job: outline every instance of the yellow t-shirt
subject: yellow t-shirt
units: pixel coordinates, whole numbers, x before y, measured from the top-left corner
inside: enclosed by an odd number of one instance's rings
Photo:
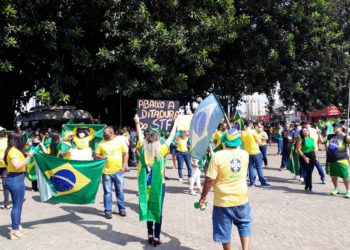
[[[26,158],[24,154],[16,148],[13,146],[12,146],[8,153],[7,157],[6,159],[8,164],[7,166],[7,170],[10,174],[12,172],[19,173],[24,172],[26,171],[26,167],[24,166],[21,168],[16,170],[13,166],[11,159],[19,159],[20,163],[21,162]]]
[[[161,144],[161,152],[163,159],[165,165],[165,162],[164,158],[167,154],[169,150],[169,146],[165,143],[163,144]],[[144,154],[145,160],[146,165],[148,166],[152,166],[154,162],[154,159],[151,159],[147,158],[146,154]],[[165,167],[164,165],[164,167],[161,173],[162,175],[162,183],[165,183],[164,173]],[[141,160],[138,165],[138,176],[140,171],[141,169],[141,165],[142,167]]]
[[[219,146],[222,142],[221,141],[221,137],[223,132],[220,130],[219,130],[215,133],[214,137],[214,141],[216,141],[216,146]]]
[[[188,140],[188,138],[183,139],[183,137],[182,139],[181,137],[177,139],[177,151],[182,152],[188,152],[187,144]]]
[[[267,144],[267,139],[262,139],[265,138],[263,137],[268,138],[268,136],[266,132],[264,131],[263,131],[259,133],[258,134],[260,138],[261,144],[260,142],[259,146],[263,146]]]
[[[6,137],[2,137],[4,138],[0,138],[0,168],[5,168],[6,166],[5,162],[4,161],[4,157],[5,151],[7,147],[7,141],[8,141]]]
[[[247,191],[247,186],[246,179],[248,167],[249,159],[249,155],[246,151],[239,148],[234,149],[227,149],[216,152],[211,159],[207,173],[207,177],[216,180],[214,186],[214,205],[220,207],[226,207],[239,206],[244,204],[248,202]]]
[[[128,148],[125,143],[125,139],[121,136],[117,136],[111,140],[104,140],[100,142],[96,150],[96,153],[107,157],[107,162],[103,170],[103,174],[113,174],[118,172],[121,170],[123,161],[123,153],[128,153]]]
[[[258,135],[256,131],[251,129],[252,128],[248,128],[242,132],[241,139],[245,150],[251,155],[259,154],[260,153],[259,146],[257,142],[258,138]]]
[[[93,139],[93,135],[90,135],[83,138],[80,138],[75,136],[73,140],[74,144],[75,144],[76,148],[81,149],[85,149],[89,148],[89,142]]]

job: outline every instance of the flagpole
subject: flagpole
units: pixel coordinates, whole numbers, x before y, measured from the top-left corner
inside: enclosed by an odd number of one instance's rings
[[[215,93],[212,93],[215,98],[217,101],[221,109],[224,114],[225,119],[228,124],[230,129],[232,128],[232,127],[228,118],[225,111],[221,105],[221,104],[218,99]]]

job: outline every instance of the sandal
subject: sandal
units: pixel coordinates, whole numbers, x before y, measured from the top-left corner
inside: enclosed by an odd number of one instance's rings
[[[5,206],[4,204],[4,209],[8,210],[12,208],[12,204],[6,204]]]
[[[17,240],[22,238],[23,237],[23,233],[22,233],[18,230],[11,230],[9,233],[9,238],[12,240]]]

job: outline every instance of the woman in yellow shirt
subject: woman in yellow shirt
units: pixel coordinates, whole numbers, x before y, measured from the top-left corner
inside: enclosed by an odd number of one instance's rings
[[[21,226],[21,215],[24,198],[25,190],[24,180],[25,176],[26,166],[34,153],[33,151],[26,153],[24,149],[24,144],[22,135],[17,133],[10,133],[8,140],[8,145],[5,151],[4,158],[8,173],[5,184],[10,193],[13,204],[11,215],[12,227],[9,234],[10,239],[20,239],[23,235],[23,230]]]
[[[177,156],[178,167],[179,181],[182,182],[183,180],[183,175],[182,170],[184,162],[185,162],[187,167],[189,180],[192,176],[192,170],[190,158],[190,154],[188,148],[188,143],[189,137],[187,132],[185,131],[180,131],[180,136],[176,135],[177,147],[177,151],[176,158]]]

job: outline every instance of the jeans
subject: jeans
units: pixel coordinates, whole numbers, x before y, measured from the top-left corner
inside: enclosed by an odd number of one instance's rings
[[[263,174],[262,163],[262,155],[260,152],[259,154],[251,155],[249,155],[249,164],[248,168],[249,172],[249,177],[250,185],[254,185],[255,183],[255,174],[254,169],[256,169],[261,185],[266,185],[267,183],[265,179]]]
[[[310,152],[312,153],[304,153],[304,155],[310,159],[309,163],[306,163],[304,159],[305,158],[300,157],[299,160],[300,160],[300,164],[303,170],[304,173],[305,171],[305,190],[310,189],[312,189],[312,173],[314,169],[315,163],[315,157],[314,152]]]
[[[264,165],[266,166],[268,165],[267,158],[267,145],[262,145],[264,146],[259,146],[259,148],[262,154]]]
[[[103,186],[104,194],[104,204],[105,214],[111,214],[112,212],[112,199],[113,183],[115,189],[117,202],[119,213],[123,212],[125,211],[124,198],[124,190],[123,192],[124,184],[124,180],[122,171],[112,174],[103,174],[102,177]]]
[[[180,152],[178,151],[176,156],[177,158],[178,166],[178,170],[179,178],[183,178],[183,174],[182,171],[184,162],[185,162],[187,167],[188,173],[188,177],[191,178],[192,174],[191,162],[190,161],[190,156],[189,152]]]
[[[321,180],[321,181],[325,180],[325,173],[318,159],[318,155],[316,155],[316,157],[317,161],[315,165],[320,176]]]
[[[155,238],[159,239],[160,237],[162,222],[162,212],[164,211],[161,211],[160,223],[155,222],[151,221],[147,221],[147,225],[148,235],[152,235],[153,237],[153,231],[154,233],[154,238]],[[163,184],[162,191],[162,210],[163,208],[164,199],[165,193],[165,184]]]
[[[283,148],[282,152],[281,167],[281,168],[285,168],[287,164],[289,156],[288,153],[289,153],[288,151],[288,147],[284,148]]]
[[[4,199],[4,204],[5,206],[9,204],[10,204],[9,197],[10,194],[8,189],[7,189],[5,184],[6,182],[6,178],[8,174],[7,170],[5,169],[7,168],[0,168],[0,176],[2,180],[3,191]]]
[[[278,152],[277,154],[281,154],[282,153],[283,143],[282,137],[281,139],[275,139],[277,140]]]
[[[7,176],[5,184],[11,195],[13,206],[11,213],[12,229],[14,230],[18,230],[20,225],[21,225],[21,216],[24,199],[25,192],[24,177],[25,179],[24,173],[9,173]]]

